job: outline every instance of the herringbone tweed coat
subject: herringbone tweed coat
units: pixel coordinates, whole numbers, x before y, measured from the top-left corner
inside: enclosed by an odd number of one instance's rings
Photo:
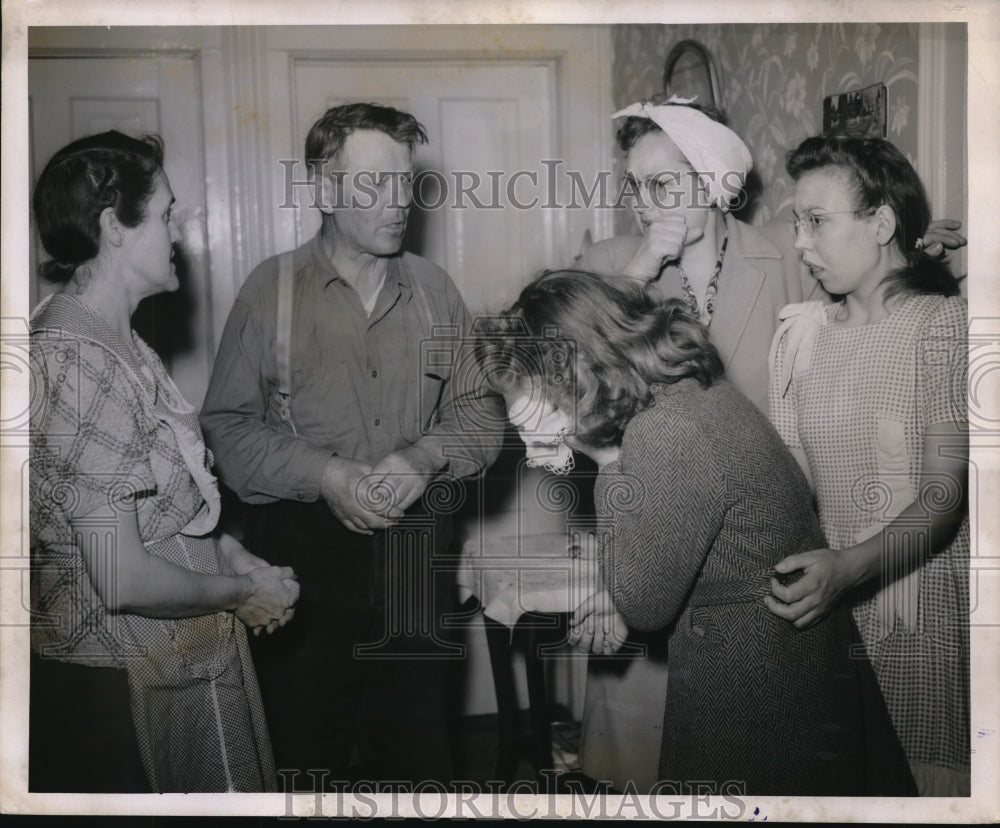
[[[866,662],[850,658],[853,629],[847,610],[839,610],[804,632],[772,614],[763,603],[774,564],[789,554],[825,546],[807,484],[796,463],[764,415],[725,379],[706,389],[690,378],[655,390],[653,405],[633,418],[625,430],[619,460],[602,468],[595,489],[595,506],[605,534],[600,563],[615,604],[632,628],[663,631],[668,637],[669,675],[659,778],[687,785],[702,781],[714,786],[714,792],[764,795],[894,793],[894,782],[906,776],[906,766]],[[876,741],[881,780],[873,784],[865,759]]]

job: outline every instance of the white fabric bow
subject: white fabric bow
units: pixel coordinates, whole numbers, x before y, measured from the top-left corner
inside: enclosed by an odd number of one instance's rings
[[[780,340],[785,338],[786,342],[778,388],[779,395],[783,397],[787,392],[793,376],[793,371],[801,373],[807,369],[811,360],[812,345],[819,327],[828,323],[828,317],[823,302],[811,301],[786,305],[779,313],[780,324],[771,344],[769,362],[772,371],[776,369],[775,361]]]

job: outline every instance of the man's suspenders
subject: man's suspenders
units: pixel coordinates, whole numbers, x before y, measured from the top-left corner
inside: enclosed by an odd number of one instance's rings
[[[294,250],[279,254],[278,261],[279,274],[278,279],[276,334],[276,357],[278,376],[278,399],[281,419],[289,425],[293,434],[298,435],[291,417],[290,403],[291,387],[291,341],[294,279]]]
[[[276,333],[276,357],[278,376],[278,400],[281,420],[289,425],[294,435],[298,436],[291,415],[290,401],[291,395],[291,342],[294,293],[294,251],[289,251],[278,255],[278,283]],[[409,280],[417,307],[418,313],[424,324],[425,335],[429,336],[433,334],[433,317],[424,287],[419,281],[411,276]]]

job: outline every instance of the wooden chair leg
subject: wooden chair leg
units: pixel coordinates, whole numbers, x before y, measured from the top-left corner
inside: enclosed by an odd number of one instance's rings
[[[539,653],[539,647],[546,643],[550,637],[550,631],[533,625],[527,629],[526,673],[528,689],[531,738],[531,757],[536,773],[540,774],[543,770],[552,768],[551,735],[548,694],[545,673],[545,663]]]
[[[499,780],[506,782],[513,782],[515,776],[518,756],[517,745],[517,715],[518,711],[512,664],[511,630],[499,622],[484,616],[484,621],[498,709],[498,752],[496,775]]]

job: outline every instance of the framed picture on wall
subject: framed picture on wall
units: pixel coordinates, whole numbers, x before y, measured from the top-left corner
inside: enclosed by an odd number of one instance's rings
[[[872,137],[887,138],[887,88],[882,82],[860,89],[828,96],[824,98],[823,111],[823,132],[858,132]]]

